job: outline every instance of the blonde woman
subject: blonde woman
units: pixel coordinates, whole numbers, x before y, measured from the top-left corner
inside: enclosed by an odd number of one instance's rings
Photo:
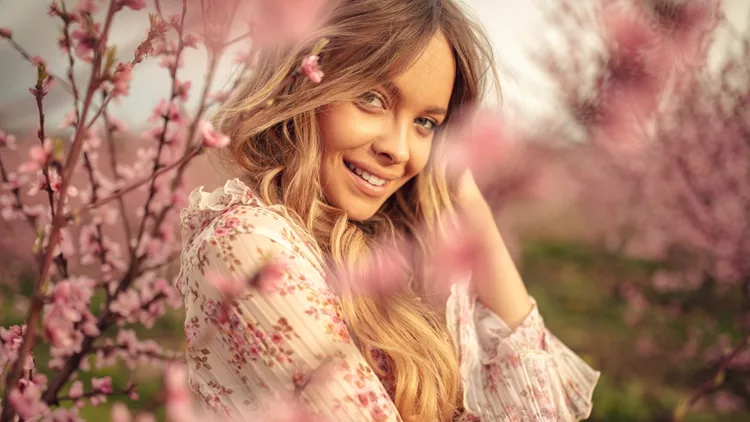
[[[326,23],[306,41],[285,49],[265,52],[256,72],[236,91],[217,116],[217,127],[232,138],[226,154],[240,175],[211,193],[196,188],[181,215],[183,234],[182,268],[178,286],[185,301],[190,386],[209,410],[240,420],[270,409],[278,401],[292,397],[317,420],[358,421],[570,421],[588,418],[592,408],[591,396],[600,375],[549,332],[508,254],[489,207],[469,172],[456,183],[447,183],[438,155],[447,140],[443,135],[460,110],[478,103],[493,70],[491,49],[480,27],[472,22],[455,0],[349,0],[340,2],[328,13]],[[471,284],[455,283],[446,301],[432,293],[429,261],[444,218],[459,210],[465,211],[470,225],[481,233],[483,257],[472,271]],[[327,275],[333,266],[355,268],[360,259],[388,240],[408,240],[415,246],[408,263],[410,283],[375,297],[340,287]],[[316,39],[330,39],[320,59],[325,76],[319,85],[301,77],[285,88],[272,105],[250,114],[302,61]],[[220,277],[251,280],[273,258],[287,262],[278,284],[269,289],[251,288],[225,306],[224,292],[210,279]],[[430,227],[434,234],[416,228]]]

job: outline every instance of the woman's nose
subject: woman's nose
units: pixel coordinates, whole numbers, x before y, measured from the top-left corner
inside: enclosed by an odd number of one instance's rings
[[[378,160],[383,164],[398,164],[407,162],[409,158],[409,131],[406,125],[398,124],[394,124],[392,129],[385,133],[372,143],[372,148]]]

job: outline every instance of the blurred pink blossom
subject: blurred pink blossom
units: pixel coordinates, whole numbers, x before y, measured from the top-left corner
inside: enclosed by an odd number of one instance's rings
[[[199,123],[199,129],[201,134],[203,138],[203,145],[208,148],[223,148],[230,144],[230,139],[228,136],[214,130],[212,123],[204,120]]]
[[[76,399],[82,397],[84,392],[83,385],[83,383],[79,380],[77,380],[72,383],[68,393],[68,395],[72,398]]]
[[[17,146],[16,143],[16,137],[12,135],[8,134],[7,134],[2,130],[0,128],[0,148],[7,148],[11,150],[15,150]]]
[[[29,161],[22,164],[19,168],[20,172],[29,173],[40,170],[46,166],[52,155],[53,144],[51,139],[47,138],[43,142],[42,146],[36,145],[29,150]]]
[[[337,0],[257,0],[252,3],[249,11],[249,20],[254,48],[263,48],[278,44],[287,44],[296,42],[312,33],[322,22],[324,13],[329,6]]]
[[[127,7],[133,10],[137,11],[142,9],[146,7],[146,3],[145,0],[120,0],[119,7]]]
[[[130,82],[132,79],[132,73],[133,65],[130,63],[119,63],[111,79],[113,86],[112,95],[116,97],[125,96],[129,93]]]

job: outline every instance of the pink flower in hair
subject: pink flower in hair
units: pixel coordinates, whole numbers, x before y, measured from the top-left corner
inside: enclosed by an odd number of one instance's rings
[[[304,59],[301,65],[301,70],[302,74],[315,83],[320,83],[324,75],[322,71],[319,66],[319,56],[315,55],[310,55]]]
[[[203,146],[209,148],[223,148],[230,144],[230,138],[226,135],[221,133],[214,130],[213,125],[209,122],[204,120],[199,123],[199,128],[200,132],[203,137]]]

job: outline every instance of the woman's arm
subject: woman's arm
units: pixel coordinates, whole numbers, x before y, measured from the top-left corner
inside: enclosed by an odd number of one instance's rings
[[[466,420],[497,421],[508,422],[523,420],[546,422],[570,422],[587,418],[592,412],[592,394],[600,375],[547,329],[534,300],[530,297],[503,241],[488,205],[469,172],[462,177],[458,198],[458,204],[466,219],[467,229],[475,232],[483,245],[481,259],[475,264],[470,285],[463,283],[454,284],[447,306],[447,322],[460,356],[460,369],[464,387],[464,405],[468,413]]]
[[[459,184],[458,205],[466,219],[467,229],[475,232],[481,243],[482,256],[478,259],[472,274],[472,283],[479,300],[488,308],[505,321],[512,330],[521,323],[532,309],[532,304],[525,286],[499,231],[491,208],[482,195],[470,171],[467,171],[460,179]]]

